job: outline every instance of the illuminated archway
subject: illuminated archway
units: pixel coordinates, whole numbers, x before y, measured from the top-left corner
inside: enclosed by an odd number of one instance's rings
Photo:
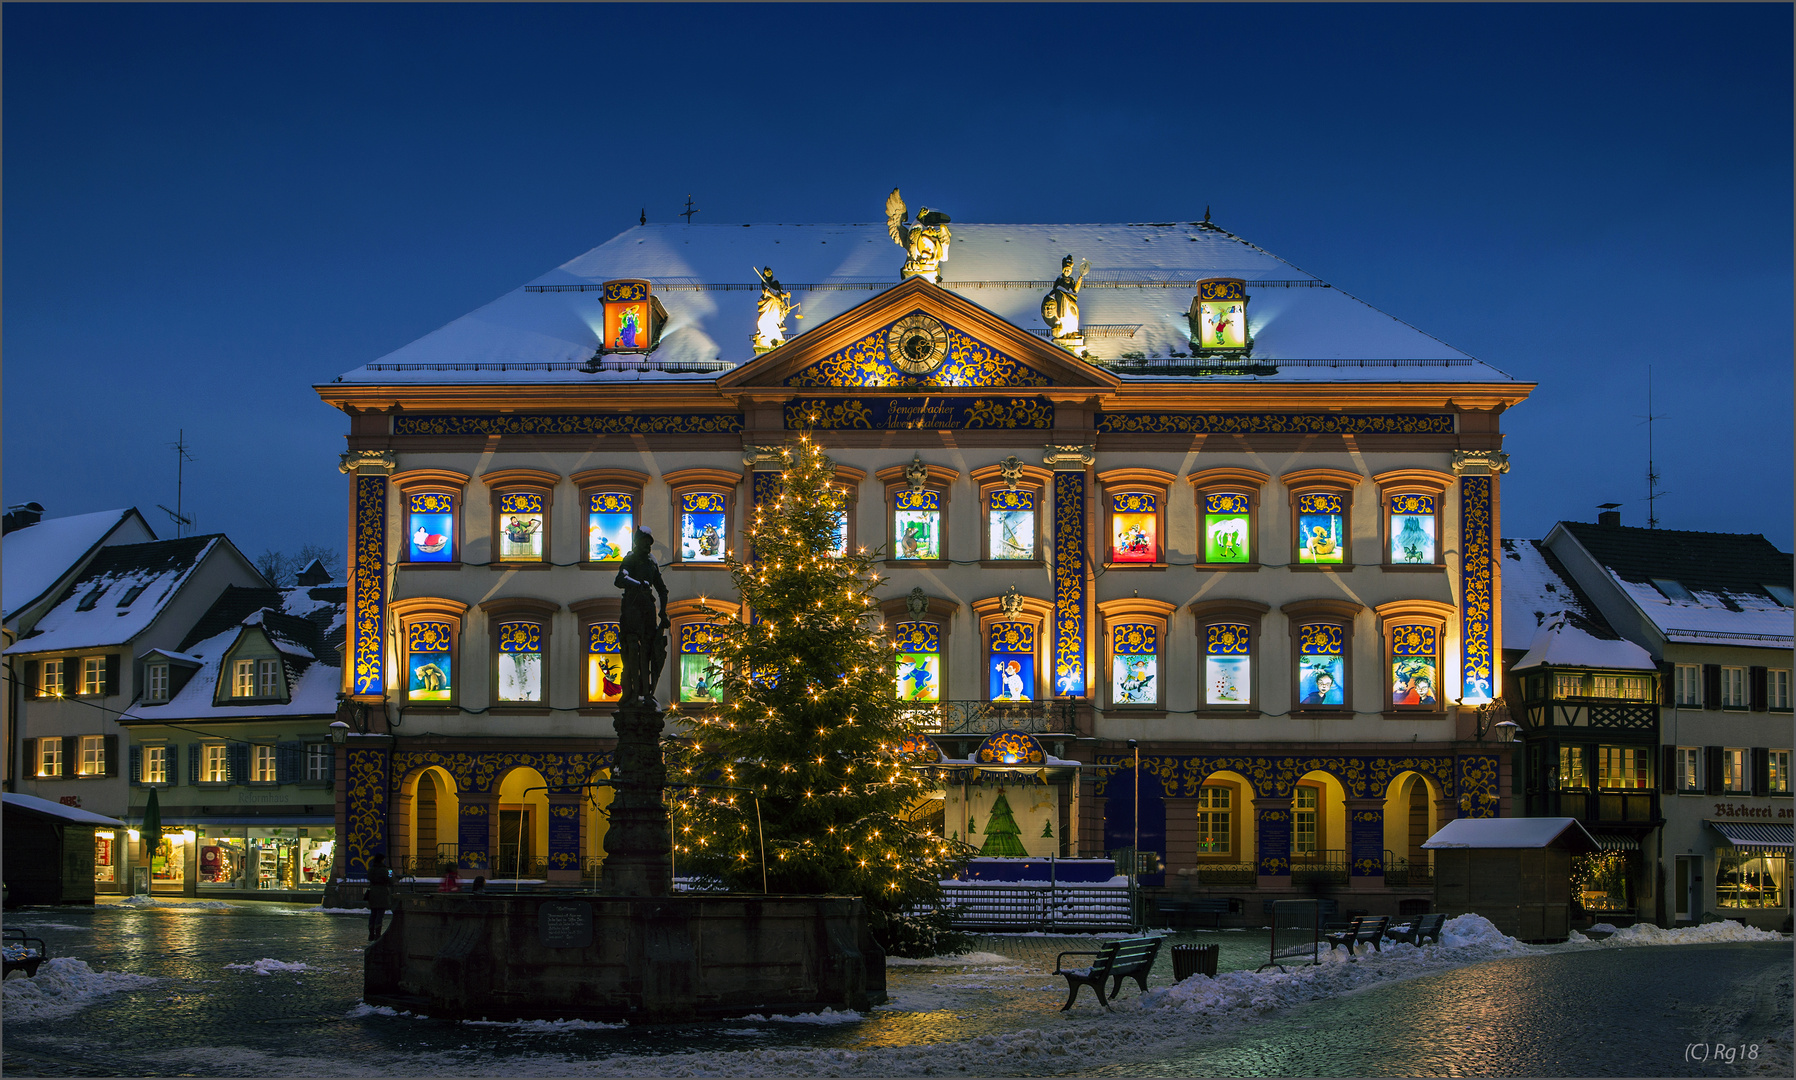
[[[407,817],[414,873],[421,876],[433,876],[445,865],[457,862],[459,798],[455,782],[447,771],[437,766],[428,766],[418,771],[405,788],[410,800]]]
[[[540,876],[544,871],[548,849],[548,803],[545,780],[540,772],[531,767],[517,767],[506,773],[499,787],[497,844],[492,863],[492,875],[496,878],[509,878],[519,872],[525,877]]]
[[[1420,845],[1439,828],[1437,802],[1443,795],[1436,782],[1426,775],[1413,771],[1405,771],[1393,778],[1385,793],[1384,819],[1385,831],[1385,847],[1393,859],[1424,866],[1429,863],[1429,855]]]

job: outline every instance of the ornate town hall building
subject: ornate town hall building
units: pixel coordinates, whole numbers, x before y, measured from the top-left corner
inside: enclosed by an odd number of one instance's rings
[[[672,595],[673,657],[658,696],[688,712],[708,705],[702,597],[727,610],[734,599],[724,562],[777,472],[776,445],[808,430],[828,449],[847,503],[840,543],[883,552],[885,620],[899,647],[893,691],[915,704],[942,760],[940,797],[917,817],[992,854],[1096,856],[1138,843],[1166,865],[1145,883],[1190,891],[1222,884],[1274,893],[1320,875],[1384,908],[1425,879],[1421,842],[1449,818],[1503,813],[1509,754],[1490,724],[1501,642],[1497,547],[1503,411],[1529,395],[1524,385],[1210,223],[978,226],[925,209],[914,224],[894,191],[885,225],[641,225],[392,354],[316,389],[349,419],[350,605],[338,874],[355,881],[375,850],[430,870],[444,860],[490,875],[589,876],[603,855],[605,790],[577,787],[606,774],[618,673],[616,568],[634,527],[648,528]]]

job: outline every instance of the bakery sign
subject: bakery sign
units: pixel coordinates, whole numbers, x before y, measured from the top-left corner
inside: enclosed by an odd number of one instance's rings
[[[1735,819],[1771,819],[1788,820],[1796,818],[1796,807],[1787,805],[1775,807],[1767,805],[1759,806],[1739,804],[1716,803],[1714,807],[1715,817]]]

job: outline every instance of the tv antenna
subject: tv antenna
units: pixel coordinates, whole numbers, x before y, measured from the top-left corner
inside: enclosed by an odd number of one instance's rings
[[[1652,381],[1652,368],[1649,363],[1648,376],[1648,413],[1644,418],[1648,431],[1648,463],[1646,473],[1646,479],[1648,488],[1647,501],[1647,528],[1656,530],[1659,520],[1656,515],[1656,499],[1667,493],[1661,491],[1657,488],[1661,477],[1656,470],[1654,459],[1653,422],[1666,416],[1653,414]]]
[[[177,508],[172,510],[158,503],[158,508],[163,510],[176,524],[177,538],[182,535],[181,529],[184,525],[191,530],[193,523],[192,518],[182,513],[182,503],[184,488],[184,463],[194,460],[188,452],[189,447],[184,440],[184,429],[179,429],[176,443],[170,445],[177,453]]]
[[[682,214],[686,219],[687,224],[690,225],[692,216],[701,211],[693,205],[691,193],[687,195],[686,207]]]

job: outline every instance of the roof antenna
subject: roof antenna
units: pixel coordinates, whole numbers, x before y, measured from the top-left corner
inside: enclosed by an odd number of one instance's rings
[[[1649,529],[1656,529],[1659,520],[1656,515],[1656,499],[1667,493],[1658,490],[1658,484],[1661,478],[1656,471],[1654,460],[1653,431],[1653,423],[1654,419],[1667,418],[1662,415],[1655,415],[1652,410],[1652,368],[1649,363],[1648,376],[1648,413],[1644,419],[1648,429],[1648,463],[1646,478],[1648,487],[1647,504],[1647,525]]]
[[[1205,223],[1211,223],[1211,209],[1209,205],[1206,205],[1204,220]]]
[[[184,479],[184,463],[193,459],[188,453],[188,446],[184,441],[184,429],[178,429],[178,441],[170,446],[177,451],[177,506],[175,510],[170,510],[165,506],[158,504],[158,508],[163,510],[176,524],[177,539],[182,536],[181,526],[193,527],[192,518],[181,514]]]
[[[683,212],[683,215],[686,219],[687,224],[690,225],[692,216],[701,211],[693,205],[691,193],[687,195],[686,208]]]
[[[639,224],[642,225],[646,225],[646,206],[640,211]]]

